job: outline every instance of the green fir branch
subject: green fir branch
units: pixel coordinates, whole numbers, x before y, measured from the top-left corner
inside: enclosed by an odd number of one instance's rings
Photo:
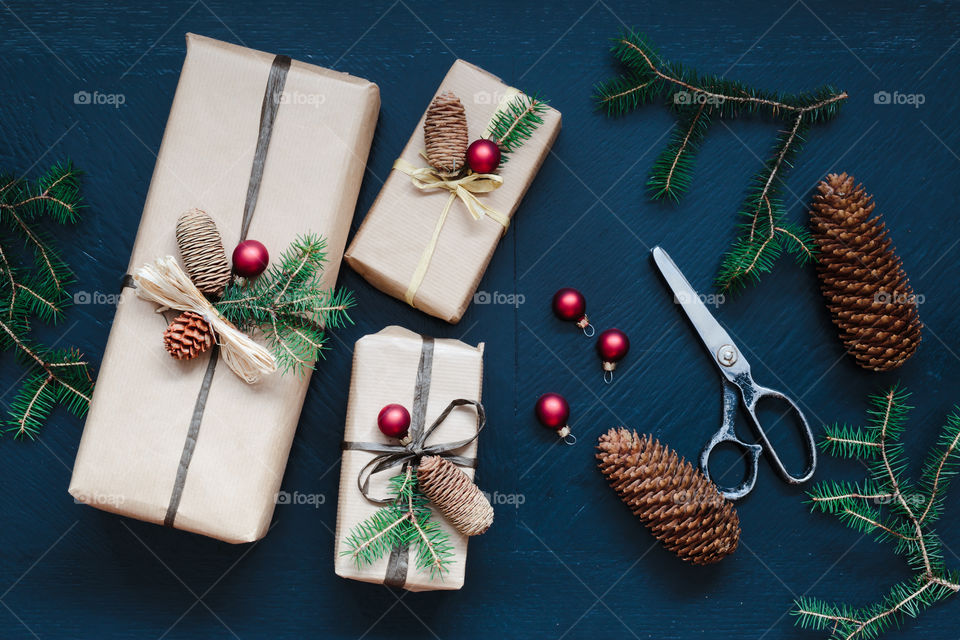
[[[716,279],[717,286],[724,290],[736,290],[768,273],[783,253],[792,254],[800,265],[815,260],[815,245],[807,229],[786,222],[783,202],[784,176],[793,163],[811,126],[835,117],[848,94],[829,86],[798,94],[759,90],[722,77],[703,74],[677,63],[664,60],[646,37],[630,30],[613,40],[612,53],[626,68],[626,73],[597,86],[595,96],[598,107],[610,116],[622,115],[659,98],[665,99],[678,113],[678,125],[670,142],[654,163],[647,184],[653,200],[669,197],[677,202],[692,184],[694,158],[712,118],[729,119],[747,115],[758,115],[786,122],[787,128],[778,138],[773,154],[756,176],[739,212],[742,222],[740,232],[723,258]]]
[[[923,467],[919,488],[915,488],[905,476],[907,465],[900,442],[910,408],[907,391],[896,385],[883,394],[871,397],[867,425],[861,428],[829,427],[822,447],[831,453],[868,461],[869,478],[861,485],[846,483],[820,483],[808,493],[812,509],[837,515],[841,521],[859,531],[873,533],[879,541],[893,541],[895,553],[902,554],[915,574],[911,579],[895,585],[876,603],[860,608],[803,597],[796,601],[793,613],[797,625],[803,628],[829,631],[830,637],[851,640],[877,637],[909,617],[915,617],[924,609],[960,591],[960,575],[945,568],[941,539],[929,526],[939,515],[943,505],[943,495],[949,478],[957,472],[960,437],[960,418],[954,413],[950,415],[938,441]]]
[[[342,555],[351,557],[358,568],[372,564],[398,547],[409,546],[416,550],[416,565],[418,569],[428,571],[432,578],[440,577],[448,571],[455,554],[449,535],[432,516],[428,499],[418,488],[414,467],[408,466],[405,472],[393,477],[389,483],[393,502],[379,509],[366,520],[355,526],[344,539]]]
[[[0,245],[0,350],[11,350],[26,369],[3,423],[4,431],[13,432],[16,438],[35,438],[55,407],[61,405],[80,417],[86,412],[94,384],[88,365],[79,353],[71,349],[51,349],[34,343],[29,337],[31,319],[51,324],[59,321],[70,302],[67,286],[72,280],[70,269],[43,229],[52,224],[67,224],[79,221],[79,213],[84,208],[79,191],[80,172],[68,162],[55,165],[36,181],[0,174],[0,229],[6,233]],[[18,251],[8,239],[18,239],[24,250]]]
[[[326,256],[326,240],[310,234],[297,238],[272,265],[266,273],[252,281],[236,281],[228,286],[222,298],[216,305],[217,310],[228,320],[247,332],[257,328],[263,333],[281,369],[303,374],[324,354],[329,336],[328,331],[353,323],[348,311],[356,304],[350,291],[320,288]]]
[[[488,138],[496,142],[501,149],[501,164],[506,163],[510,154],[523,144],[543,122],[543,115],[548,109],[547,102],[536,97],[531,97],[524,94],[519,94],[506,105],[495,113],[491,121]]]

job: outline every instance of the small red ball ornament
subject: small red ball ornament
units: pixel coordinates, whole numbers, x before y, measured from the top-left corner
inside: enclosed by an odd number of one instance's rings
[[[570,428],[567,423],[569,418],[570,412],[569,404],[563,396],[557,393],[544,393],[537,401],[535,407],[535,413],[538,420],[542,425],[557,432],[559,436],[568,444],[574,444],[577,440],[570,432]]]
[[[612,382],[613,376],[613,372],[616,367],[618,362],[626,356],[629,350],[630,344],[629,340],[626,334],[619,329],[613,328],[604,331],[598,337],[596,345],[597,351],[603,363],[604,376],[604,380],[608,383]]]
[[[586,302],[583,294],[574,288],[565,287],[558,290],[553,297],[552,308],[555,315],[561,320],[573,322],[590,338],[594,335],[595,331],[586,314]]]
[[[407,433],[409,429],[411,420],[410,415],[406,408],[402,405],[398,404],[388,404],[382,408],[378,415],[377,421],[378,427],[383,434],[389,437],[402,439]]]
[[[266,268],[269,262],[269,254],[267,249],[261,242],[254,240],[244,240],[237,245],[232,254],[233,270],[240,276],[246,278],[254,278],[260,275]]]
[[[469,167],[474,173],[490,173],[496,170],[499,165],[501,158],[501,152],[499,147],[496,142],[486,139],[479,139],[470,144],[467,151],[466,160]]]

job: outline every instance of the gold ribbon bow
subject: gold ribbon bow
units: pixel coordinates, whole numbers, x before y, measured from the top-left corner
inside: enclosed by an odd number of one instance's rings
[[[451,179],[442,177],[431,167],[417,167],[401,158],[396,160],[392,167],[409,176],[413,185],[422,191],[427,191],[439,189],[450,191],[449,196],[434,229],[432,236],[419,261],[404,296],[405,302],[414,307],[414,298],[425,276],[447,216],[455,200],[459,199],[474,219],[479,221],[486,215],[503,226],[505,232],[511,222],[508,217],[484,204],[476,195],[493,191],[504,183],[500,175],[469,173],[461,178]]]

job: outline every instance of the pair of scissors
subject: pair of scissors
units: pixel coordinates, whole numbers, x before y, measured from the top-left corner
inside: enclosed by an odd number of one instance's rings
[[[712,359],[721,372],[723,391],[723,418],[721,427],[707,443],[700,456],[700,466],[703,473],[713,482],[709,468],[710,455],[721,443],[732,443],[746,454],[748,468],[745,480],[734,488],[718,488],[724,497],[733,500],[746,496],[754,487],[757,477],[759,456],[765,452],[775,472],[788,484],[800,484],[810,479],[814,473],[817,462],[814,437],[805,416],[793,399],[779,391],[758,385],[753,380],[748,362],[729,335],[708,310],[703,300],[693,288],[667,253],[658,246],[651,250],[654,261],[674,295],[675,302],[679,304],[695,328]],[[801,475],[795,476],[789,473],[773,448],[756,414],[757,401],[763,398],[774,398],[786,402],[802,423],[807,467]],[[741,400],[760,444],[747,443],[738,438],[735,431],[736,409]]]

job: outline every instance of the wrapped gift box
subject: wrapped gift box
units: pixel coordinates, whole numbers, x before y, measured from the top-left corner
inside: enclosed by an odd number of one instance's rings
[[[394,170],[390,174],[346,253],[347,263],[374,286],[392,296],[404,300],[450,193],[443,190],[422,191],[411,185],[411,178],[402,171]],[[460,202],[453,202],[438,238],[423,279],[412,298],[415,307],[451,323],[457,323],[468,306],[506,228],[488,215],[475,220]],[[561,113],[550,107],[543,115],[543,122],[530,138],[509,155],[509,159],[498,171],[504,182],[498,189],[478,196],[482,203],[509,218],[513,216],[549,151],[560,129]],[[497,110],[517,93],[498,78],[462,60],[456,60],[436,92],[451,91],[459,97],[466,110],[470,141],[480,138]],[[421,153],[424,149],[424,115],[399,158],[413,166],[426,166]]]
[[[323,286],[333,287],[355,206],[379,109],[378,86],[357,77],[188,33],[186,57],[157,160],[128,269],[130,273],[161,255],[178,256],[174,224],[181,213],[196,206],[214,217],[229,253],[239,240],[262,125],[261,116],[268,80],[281,67],[288,66],[271,131],[248,236],[264,243],[272,256],[278,256],[297,235],[310,231],[328,239],[328,253]],[[134,290],[125,287],[116,311],[68,491],[78,500],[109,511],[237,543],[260,539],[267,532],[310,376],[273,374],[257,385],[247,385],[221,362],[213,372],[205,404],[198,402],[210,359],[209,353],[189,362],[175,361],[163,349],[162,334],[172,313],[158,314],[155,305],[138,299]]]
[[[378,430],[377,419],[379,411],[387,404],[400,403],[409,409],[412,416],[411,432],[432,424],[453,399],[481,400],[483,344],[474,347],[457,340],[427,338],[397,326],[390,326],[375,334],[365,336],[356,342],[344,438],[345,448],[342,459],[335,541],[335,571],[339,576],[367,582],[392,584],[412,591],[460,589],[464,582],[468,538],[459,533],[439,513],[434,516],[447,533],[456,554],[449,571],[441,577],[432,578],[428,570],[417,570],[415,561],[386,556],[371,564],[358,567],[353,558],[343,554],[343,539],[354,527],[371,516],[380,506],[365,498],[358,486],[358,475],[377,454],[367,450],[350,448],[350,443],[388,443],[389,439]],[[478,426],[476,409],[471,406],[461,406],[454,409],[426,441],[426,445],[455,442],[476,436]],[[373,475],[370,480],[370,495],[381,497],[388,494],[387,485],[389,478],[401,472],[396,468]],[[474,460],[477,453],[477,440],[453,452]],[[471,467],[462,468],[472,479],[475,470]],[[418,412],[418,404],[422,404],[422,413]],[[417,426],[418,414],[422,423]]]

